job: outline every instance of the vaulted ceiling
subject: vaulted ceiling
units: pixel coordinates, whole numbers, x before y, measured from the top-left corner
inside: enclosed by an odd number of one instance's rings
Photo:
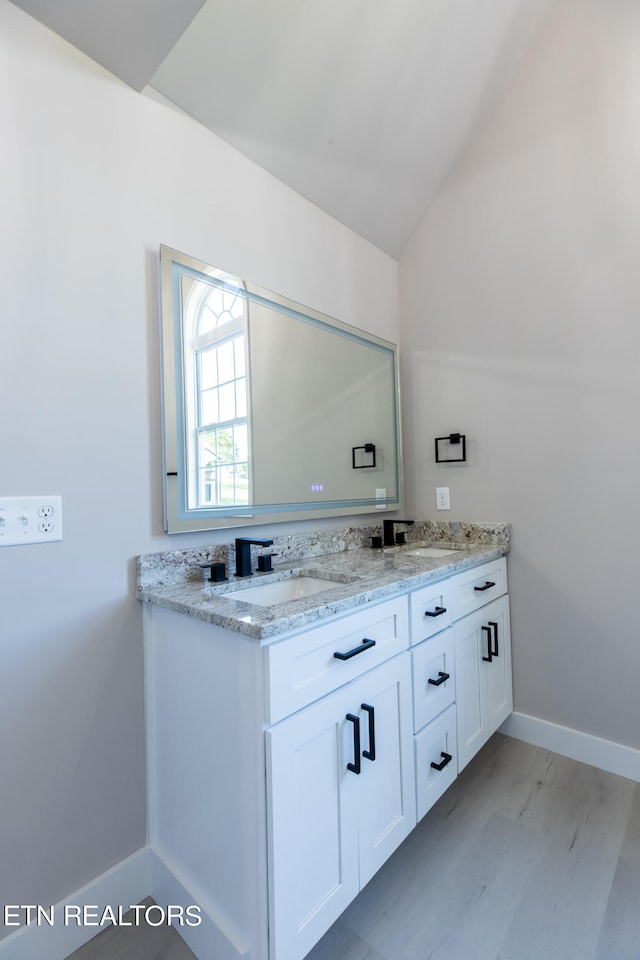
[[[517,66],[558,0],[90,0],[13,0],[20,7],[140,92],[148,85],[321,208],[397,259],[471,134],[510,81]]]

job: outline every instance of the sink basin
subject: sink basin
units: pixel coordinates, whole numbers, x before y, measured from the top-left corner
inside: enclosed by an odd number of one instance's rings
[[[239,589],[223,593],[222,597],[244,601],[262,606],[269,606],[307,597],[339,585],[337,581],[304,575],[296,575],[289,578]]]
[[[458,548],[419,547],[411,550],[405,551],[405,555],[429,558],[437,558],[444,557],[459,552]]]

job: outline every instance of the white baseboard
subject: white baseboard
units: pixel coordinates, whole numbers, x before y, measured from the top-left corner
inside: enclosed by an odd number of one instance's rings
[[[53,925],[45,921],[18,928],[0,941],[0,960],[63,960],[103,930],[107,926],[79,925],[73,920],[65,925],[65,907],[98,907],[92,913],[92,918],[98,917],[108,904],[115,912],[120,905],[124,912],[150,895],[160,905],[180,905],[185,908],[200,902],[171,865],[165,862],[147,845],[53,907]],[[219,960],[246,960],[250,952],[246,943],[207,905],[201,909],[201,923],[197,926],[181,926],[178,932],[198,957],[215,957]],[[41,905],[49,915],[51,905]]]
[[[115,908],[119,905],[127,908],[150,896],[153,860],[150,848],[144,847],[56,905],[53,911],[54,925],[46,924],[23,926],[0,941],[0,960],[62,960],[100,932],[104,927],[78,925],[74,922],[64,925],[65,906],[70,905],[85,907],[110,905]]]
[[[512,737],[555,752],[570,758],[599,768],[640,783],[640,751],[636,749],[518,712],[513,712],[500,727],[500,732]]]
[[[183,877],[175,864],[165,860],[158,852],[152,851],[152,866],[153,872],[151,894],[158,904],[173,904],[182,906],[185,910],[189,905],[196,904],[200,906],[201,923],[197,926],[182,925],[178,932],[196,956],[202,958],[215,958],[215,960],[248,960],[251,951],[246,941],[229,923],[225,922],[220,914],[208,900],[205,892],[196,888],[190,881]]]

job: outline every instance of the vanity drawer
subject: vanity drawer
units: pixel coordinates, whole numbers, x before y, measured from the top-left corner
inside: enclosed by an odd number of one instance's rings
[[[458,620],[489,602],[508,592],[506,558],[499,559],[465,571],[454,576],[450,581],[452,616],[453,621]]]
[[[410,594],[411,644],[416,644],[438,633],[450,625],[452,621],[450,595],[450,581],[442,581],[417,590]]]
[[[265,648],[266,666],[266,723],[273,724],[408,648],[409,642],[407,597],[400,597],[380,604],[370,605],[345,617],[277,642]]]
[[[455,700],[454,649],[454,631],[449,628],[431,639],[412,649],[413,694],[414,710],[414,731],[418,731],[432,720]]]
[[[456,747],[457,741],[455,705],[451,705],[447,710],[414,737],[414,747],[416,778],[417,820],[420,820],[453,782],[457,775],[457,766]],[[442,769],[437,769],[431,765],[436,764]]]

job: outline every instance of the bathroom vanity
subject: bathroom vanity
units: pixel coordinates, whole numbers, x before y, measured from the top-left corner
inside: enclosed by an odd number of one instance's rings
[[[149,801],[149,842],[158,863],[154,894],[157,901],[200,905],[204,916],[201,926],[179,930],[199,959],[301,960],[512,711],[509,613],[506,562],[509,535],[505,525],[478,525],[476,541],[465,524],[465,539],[420,546],[419,540],[392,550],[366,550],[352,529],[332,554],[316,537],[289,550],[280,537],[277,551],[286,558],[273,572],[218,586],[191,579],[199,557],[180,552],[139,559],[139,597],[144,600]],[[304,579],[311,594],[271,604],[270,585]]]

